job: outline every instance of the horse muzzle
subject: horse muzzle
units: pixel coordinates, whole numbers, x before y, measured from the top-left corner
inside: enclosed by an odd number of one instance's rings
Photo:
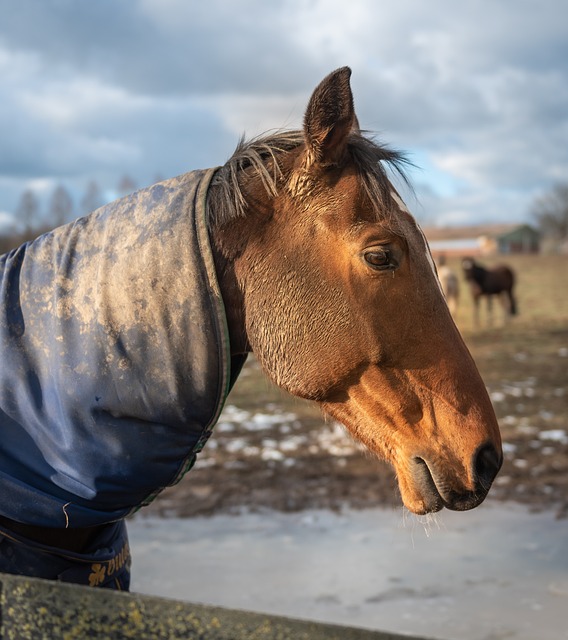
[[[406,506],[412,511],[418,514],[433,513],[445,508],[456,511],[463,511],[475,508],[484,500],[502,464],[502,456],[490,442],[479,448],[472,457],[470,469],[471,484],[472,488],[463,487],[459,488],[453,483],[447,470],[443,473],[438,470],[436,464],[427,458],[416,456],[411,460],[410,474],[414,488],[413,492],[419,496],[419,500],[411,500]]]

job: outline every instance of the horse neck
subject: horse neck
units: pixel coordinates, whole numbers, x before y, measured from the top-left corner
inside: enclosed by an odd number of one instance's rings
[[[486,269],[478,265],[474,265],[472,269],[472,273],[473,279],[476,283],[481,285],[484,281],[487,273]]]
[[[246,285],[246,276],[254,262],[255,247],[262,245],[262,237],[263,231],[273,218],[275,199],[274,195],[269,195],[268,190],[259,172],[250,167],[245,169],[238,169],[238,186],[233,182],[225,183],[223,189],[214,183],[210,189],[210,207],[220,206],[224,208],[226,215],[216,224],[210,224],[210,235],[218,280],[226,310],[231,343],[231,351],[234,355],[252,351],[248,340],[246,328],[246,309],[244,292]],[[282,189],[289,175],[299,151],[295,149],[279,158],[279,171],[274,171],[273,158],[266,159],[266,168],[271,173],[280,174],[279,184],[275,185],[277,190]],[[235,191],[238,188],[245,203],[243,216],[232,207],[236,199]],[[210,219],[216,219],[215,211],[209,210]]]
[[[230,341],[231,355],[236,355],[250,352],[251,350],[246,331],[244,297],[237,277],[233,253],[226,250],[229,241],[224,233],[218,229],[210,231],[211,244],[217,277],[225,309]]]
[[[252,352],[246,329],[246,315],[244,289],[245,285],[243,273],[246,273],[254,238],[272,215],[272,201],[260,183],[255,185],[255,181],[247,181],[243,187],[243,193],[247,202],[245,216],[235,216],[228,221],[215,225],[211,225],[209,231],[217,277],[225,308],[229,331],[232,355]],[[211,203],[215,203],[214,196]]]

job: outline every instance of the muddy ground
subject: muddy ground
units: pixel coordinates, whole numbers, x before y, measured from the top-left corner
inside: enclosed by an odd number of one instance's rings
[[[196,465],[179,484],[167,490],[151,505],[144,510],[145,514],[185,517],[273,509],[286,512],[317,508],[336,510],[401,504],[395,476],[391,468],[366,452],[348,436],[340,425],[323,419],[316,407],[284,394],[267,382],[254,359],[250,359],[228,401],[211,439],[200,456]],[[464,334],[488,388],[498,417],[504,442],[505,462],[490,494],[490,500],[516,501],[536,510],[554,508],[559,517],[568,517],[568,330],[566,322],[482,330]]]

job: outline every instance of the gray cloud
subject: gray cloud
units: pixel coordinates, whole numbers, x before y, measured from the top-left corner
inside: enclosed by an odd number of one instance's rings
[[[280,5],[248,0],[233,6],[222,0],[211,0],[206,3],[186,2],[131,1],[101,0],[82,4],[79,10],[75,1],[11,0],[12,8],[3,18],[0,27],[1,38],[11,49],[41,52],[46,72],[54,67],[71,68],[137,93],[177,95],[197,94],[228,91],[246,93],[259,88],[266,93],[273,91],[285,92],[297,86],[297,68],[308,70],[311,62],[297,54],[282,35],[282,29],[288,23],[286,2]]]
[[[425,163],[426,171],[417,174],[418,214],[431,221],[479,219],[483,215],[515,220],[525,215],[533,196],[568,174],[568,33],[561,0],[456,3],[445,0],[405,0],[386,9],[371,0],[354,0],[347,6],[337,0],[289,0],[279,3],[244,0],[237,5],[220,0],[197,3],[184,0],[103,0],[78,4],[72,0],[4,0],[0,34],[0,212],[15,209],[16,185],[68,183],[76,188],[94,177],[109,189],[123,172],[134,176],[139,183],[148,183],[158,171],[166,177],[196,167],[223,163],[243,130],[252,135],[270,127],[298,126],[311,90],[330,70],[348,63],[353,68],[352,81],[360,123]]]

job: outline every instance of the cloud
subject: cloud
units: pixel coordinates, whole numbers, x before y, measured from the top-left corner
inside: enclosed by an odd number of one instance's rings
[[[3,18],[0,32],[5,42],[12,48],[41,51],[46,68],[72,67],[111,84],[118,84],[130,91],[147,94],[184,95],[232,91],[243,93],[260,88],[265,92],[286,91],[298,85],[296,69],[309,67],[310,62],[294,51],[282,33],[290,22],[290,12],[285,3],[276,5],[255,0],[246,0],[232,7],[223,0],[212,0],[206,3],[189,3],[178,0],[153,0],[125,2],[106,0],[83,4],[79,12],[75,3],[68,0],[55,3],[38,0],[14,0],[12,8]]]
[[[2,189],[2,177],[17,180],[23,189],[36,176],[77,185],[95,177],[108,189],[126,172],[143,185],[158,172],[167,177],[192,168],[221,164],[231,152],[241,132],[253,135],[267,129],[299,126],[312,88],[332,69],[347,64],[353,68],[352,82],[360,123],[394,146],[405,148],[426,170],[416,175],[423,217],[476,220],[481,211],[491,211],[502,219],[523,217],[534,195],[568,174],[568,33],[561,0],[457,3],[446,0],[403,0],[388,7],[370,0],[353,0],[347,5],[337,0],[287,0],[279,3],[245,0],[236,5],[220,0],[192,4],[183,0],[99,0],[78,6],[74,1],[8,0],[0,25],[0,210],[14,210],[14,189]]]

